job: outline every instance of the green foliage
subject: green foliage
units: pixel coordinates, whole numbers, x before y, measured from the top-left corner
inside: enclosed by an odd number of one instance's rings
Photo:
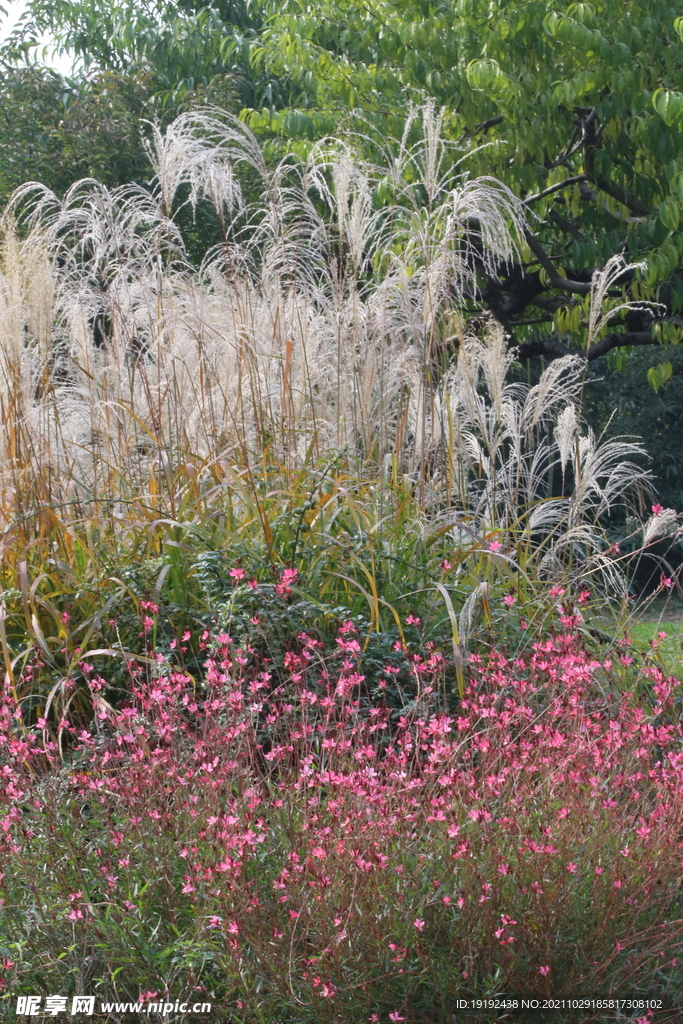
[[[639,435],[647,438],[647,446],[653,457],[652,467],[655,477],[655,485],[659,499],[664,506],[675,508],[683,508],[683,466],[681,462],[681,409],[683,405],[683,350],[680,345],[666,347],[665,353],[637,349],[620,359],[614,355],[610,363],[590,371],[584,400],[586,415],[599,431],[610,422],[610,431],[625,435]],[[658,374],[657,366],[663,354],[673,370],[666,382],[662,382],[655,394],[647,378],[653,370]]]
[[[155,94],[164,107],[177,108],[177,104],[199,88],[207,88],[216,76],[230,75],[235,80],[243,104],[255,105],[276,100],[278,85],[267,76],[250,73],[248,63],[249,45],[264,22],[265,10],[261,0],[242,0],[236,3],[225,0],[210,5],[186,0],[170,3],[149,0],[111,4],[97,0],[78,2],[71,0],[32,0],[5,48],[11,60],[16,61],[38,49],[37,38],[44,34],[51,36],[62,50],[70,53],[88,69],[113,70],[127,75],[143,69],[153,77]]]
[[[140,138],[140,118],[153,116],[153,102],[149,75],[141,72],[125,76],[109,70],[79,81],[68,81],[46,68],[30,66],[8,69],[0,81],[0,200],[4,204],[15,189],[27,180],[39,180],[61,194],[79,177],[94,177],[109,185],[149,179],[151,172]]]
[[[663,0],[639,8],[628,2],[584,4],[558,2],[550,11],[546,3],[499,0],[485,7],[470,2],[425,4],[419,0],[360,4],[334,0],[323,5],[278,4],[252,52],[253,65],[292,80],[301,92],[296,120],[292,106],[279,111],[243,111],[248,123],[292,143],[292,135],[303,140],[324,120],[340,127],[358,115],[383,137],[395,136],[406,101],[430,95],[446,110],[444,123],[451,138],[470,139],[475,148],[465,164],[472,174],[492,173],[528,202],[540,219],[534,228],[563,277],[586,283],[595,267],[623,248],[648,265],[630,287],[632,298],[662,302],[669,315],[680,311],[683,285],[678,268],[683,239],[680,229],[682,97],[676,90],[683,47],[676,7]],[[546,271],[531,259],[522,273],[490,281],[483,300],[515,338],[533,353],[541,351],[552,328],[555,342],[580,348],[585,341],[582,317],[553,325],[557,309],[580,310],[577,294],[561,300]],[[636,344],[648,342],[652,315],[624,317],[614,333],[637,334]],[[539,195],[567,180],[581,177],[546,195]]]

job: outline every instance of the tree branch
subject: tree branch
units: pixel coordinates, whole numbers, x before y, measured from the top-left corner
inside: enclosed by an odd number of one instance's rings
[[[570,158],[582,145],[581,131],[577,124],[573,133],[570,141],[564,152],[552,163],[545,168],[549,171],[567,162]]]
[[[559,358],[571,354],[571,350],[557,338],[549,337],[545,337],[517,346],[517,358],[522,359],[532,358],[536,356],[549,356],[552,358]]]
[[[578,107],[574,108],[578,118],[578,125],[581,129],[584,152],[584,165],[587,176],[600,190],[610,195],[620,203],[628,208],[631,213],[640,216],[648,217],[651,213],[651,209],[636,196],[616,183],[610,181],[602,175],[595,173],[595,153],[599,146],[602,127],[596,129],[597,117],[595,107],[585,108]]]
[[[658,344],[651,331],[638,331],[634,332],[614,333],[606,335],[594,343],[587,352],[585,358],[589,362],[601,357],[615,347],[654,345]]]
[[[540,317],[523,320],[516,320],[511,322],[514,327],[535,325],[542,323],[547,323],[552,322],[553,318],[551,315],[547,314],[547,315]]]
[[[474,132],[482,133],[504,121],[504,115],[498,115],[474,126]]]
[[[639,223],[648,218],[639,216],[625,216],[616,210],[610,210],[606,201],[600,199],[599,195],[591,189],[585,180],[579,183],[579,188],[583,199],[594,202],[608,215],[619,221],[626,223]]]
[[[586,174],[580,174],[568,178],[561,182],[549,187],[546,189],[523,200],[523,204],[527,205],[552,194],[568,186],[579,182],[583,182],[587,180]]]
[[[605,336],[590,347],[587,352],[569,348],[559,338],[548,336],[517,346],[517,357],[522,360],[536,356],[547,356],[551,358],[556,358],[572,354],[583,358],[588,362],[596,360],[614,348],[619,347],[653,345],[657,344],[650,331],[632,331],[634,332],[613,333]]]
[[[590,294],[591,286],[590,282],[577,282],[559,275],[551,260],[538,239],[529,231],[525,229],[525,238],[532,252],[547,274],[550,285],[575,294]]]

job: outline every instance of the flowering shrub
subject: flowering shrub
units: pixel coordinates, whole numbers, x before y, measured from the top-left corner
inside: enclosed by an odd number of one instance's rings
[[[363,677],[362,647],[351,622],[343,624],[333,652],[304,632],[287,659],[288,684],[274,684],[267,667],[226,633],[207,637],[205,678],[198,682],[161,656],[152,672],[129,664],[131,698],[117,710],[102,697],[103,681],[88,673],[94,715],[90,723],[63,719],[54,737],[45,718],[30,726],[7,683],[0,704],[0,956],[2,993],[96,991],[103,999],[206,994],[229,1022],[449,1021],[455,998],[498,994],[660,997],[669,1008],[681,1003],[682,909],[683,749],[673,701],[677,681],[650,667],[652,703],[647,707],[624,688],[613,698],[612,665],[591,657],[572,630],[537,643],[521,658],[471,656],[468,688],[454,715],[445,713],[439,694],[444,658],[437,652],[401,651],[417,696],[399,718],[383,705],[364,709],[357,696]],[[589,1019],[617,1019],[604,1011]]]

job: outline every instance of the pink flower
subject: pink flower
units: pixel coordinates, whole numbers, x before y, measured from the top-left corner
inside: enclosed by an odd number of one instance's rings
[[[491,541],[488,546],[490,551],[495,553],[502,549],[502,543],[498,541]]]
[[[240,580],[244,578],[246,574],[244,569],[240,567],[236,567],[229,571],[229,576],[236,580]]]
[[[411,625],[420,625],[420,618],[415,616],[412,613],[407,616],[406,620],[406,624]]]
[[[503,598],[503,603],[508,607],[512,607],[516,603],[517,599],[514,595],[508,594]]]
[[[389,1020],[393,1022],[398,1022],[403,1021],[406,1019],[400,1015],[398,1011],[394,1011],[389,1014]]]
[[[236,922],[230,922],[227,927],[227,932],[234,935],[239,934],[239,928]]]
[[[662,573],[660,581],[660,587],[668,589],[672,588],[673,584],[673,580],[671,578],[667,577]]]
[[[283,570],[280,582],[276,585],[275,589],[277,594],[282,597],[290,595],[292,593],[290,584],[297,582],[298,576],[298,570],[295,568],[287,568]]]
[[[542,976],[546,976],[550,974],[551,969],[549,965],[547,965],[539,967],[539,972]]]
[[[443,571],[447,571],[451,569],[452,565],[449,561],[444,559],[445,560],[442,560],[440,564]]]
[[[572,873],[576,873],[578,867],[575,863],[570,862],[566,866],[568,872]]]
[[[659,504],[655,504],[651,506],[653,514],[656,516],[660,515],[664,510],[663,506]]]
[[[425,925],[425,921],[418,918],[414,922],[414,926],[418,931],[423,932]]]

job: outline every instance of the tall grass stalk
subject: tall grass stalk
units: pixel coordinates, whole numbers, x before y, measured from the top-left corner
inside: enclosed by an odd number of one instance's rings
[[[20,566],[24,564],[31,594],[104,590],[123,561],[177,553],[189,539],[210,550],[229,536],[260,533],[271,572],[302,557],[302,526],[315,532],[325,519],[299,500],[306,491],[316,494],[318,468],[339,461],[332,506],[345,505],[369,557],[355,582],[371,594],[379,622],[378,570],[388,523],[415,516],[408,533],[420,545],[473,543],[490,562],[491,544],[511,586],[530,576],[588,572],[622,593],[625,579],[607,554],[600,518],[649,483],[635,459],[644,453],[636,443],[595,437],[581,424],[581,362],[570,358],[551,363],[534,388],[507,383],[512,357],[501,329],[492,324],[479,339],[466,336],[462,305],[476,296],[477,278],[518,256],[524,225],[522,204],[495,179],[468,180],[459,153],[442,136],[439,116],[430,105],[410,114],[402,142],[379,166],[357,158],[352,141],[329,140],[314,147],[306,162],[288,158],[271,170],[246,126],[214,110],[184,114],[163,133],[153,127],[148,144],[157,177],[149,190],[132,185],[111,192],[91,179],[76,183],[62,200],[35,182],[17,191],[3,219],[0,277],[0,520],[5,586],[21,591]],[[186,205],[213,205],[221,239],[196,269],[187,257],[176,215]],[[284,532],[268,518],[276,508],[299,524],[288,548],[277,545]],[[259,203],[247,202],[239,185],[241,171],[259,182]],[[32,640],[39,616],[22,596]],[[378,493],[390,504],[376,520]]]

